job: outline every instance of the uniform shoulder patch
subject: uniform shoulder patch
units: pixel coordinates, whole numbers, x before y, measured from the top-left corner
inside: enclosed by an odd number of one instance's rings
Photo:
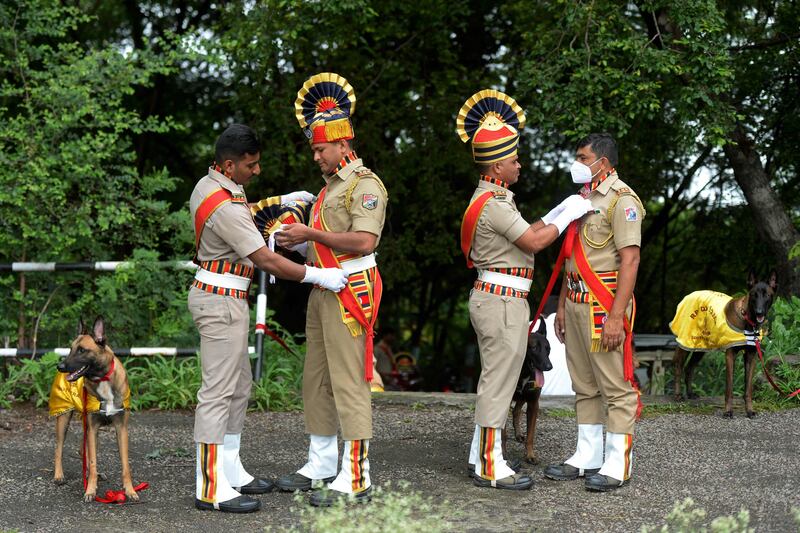
[[[632,194],[632,192],[630,188],[626,187],[622,187],[618,189],[618,192],[621,194]]]
[[[630,222],[639,221],[638,209],[634,206],[624,208],[625,213],[625,217],[626,221]]]
[[[246,198],[244,194],[242,193],[232,193],[231,203],[243,204],[246,204]]]
[[[362,194],[362,207],[369,210],[373,210],[377,207],[378,203],[378,196],[374,194]]]
[[[508,196],[507,195],[506,191],[494,191],[493,193],[493,197],[499,199],[504,199]]]

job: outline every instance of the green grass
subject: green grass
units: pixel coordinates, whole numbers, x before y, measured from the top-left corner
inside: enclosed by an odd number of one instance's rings
[[[573,418],[577,415],[573,409],[563,408],[549,408],[543,410],[546,415],[556,418]]]

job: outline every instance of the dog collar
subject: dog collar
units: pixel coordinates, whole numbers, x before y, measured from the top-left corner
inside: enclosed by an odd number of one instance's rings
[[[99,379],[92,379],[92,381],[96,382],[100,382],[109,381],[110,377],[114,370],[115,363],[113,357],[111,363],[111,364],[109,369],[107,373],[102,377]]]

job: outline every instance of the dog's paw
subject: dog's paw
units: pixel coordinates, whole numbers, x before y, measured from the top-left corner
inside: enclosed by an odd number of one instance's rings
[[[93,502],[95,499],[96,495],[95,491],[89,491],[87,490],[84,495],[84,502]]]
[[[53,481],[54,483],[55,484],[60,486],[66,483],[65,477],[62,475],[59,477],[54,477]]]
[[[141,499],[140,498],[137,492],[132,489],[125,491],[126,498],[129,500],[135,501],[139,501]]]
[[[526,456],[525,461],[530,464],[534,464],[535,465],[539,463],[539,462],[538,458],[536,454],[532,454],[534,455],[530,455]]]
[[[723,417],[732,419],[733,417],[733,412],[732,410],[730,411],[726,411],[723,413]]]
[[[752,411],[747,411],[746,415],[747,417],[747,418],[751,419],[756,417],[756,412]]]
[[[523,442],[525,439],[525,435],[515,434],[515,440],[518,442]]]

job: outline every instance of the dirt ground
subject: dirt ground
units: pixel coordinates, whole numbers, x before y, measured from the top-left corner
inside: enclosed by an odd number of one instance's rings
[[[607,494],[587,493],[580,482],[555,482],[542,478],[543,466],[565,459],[575,447],[575,418],[563,414],[570,401],[563,398],[545,399],[537,433],[540,464],[527,466],[537,481],[531,491],[517,492],[475,488],[465,474],[469,442],[472,435],[472,395],[432,395],[402,396],[394,393],[375,400],[375,436],[369,449],[373,484],[406,479],[414,489],[439,501],[448,500],[447,516],[456,531],[638,531],[642,525],[660,525],[675,502],[689,496],[708,511],[709,519],[747,508],[756,531],[798,531],[790,510],[800,506],[797,484],[800,466],[800,409],[760,414],[753,421],[744,417],[739,404],[735,419],[723,419],[720,415],[674,414],[645,417],[637,427],[633,476],[629,486]],[[148,481],[151,485],[138,504],[112,505],[81,502],[80,422],[73,420],[65,455],[66,485],[53,485],[53,423],[44,409],[22,406],[0,412],[0,530],[37,531],[133,531],[162,532],[263,530],[268,524],[278,529],[299,524],[292,494],[277,493],[261,496],[262,511],[243,516],[194,510],[193,420],[191,411],[151,411],[134,413],[131,420],[131,464],[135,482]],[[251,473],[276,477],[294,470],[304,463],[307,446],[300,413],[249,413],[243,439],[242,461]],[[99,466],[109,476],[98,492],[119,487],[119,464],[112,430],[100,432]],[[522,444],[511,443],[510,456],[522,456]]]

